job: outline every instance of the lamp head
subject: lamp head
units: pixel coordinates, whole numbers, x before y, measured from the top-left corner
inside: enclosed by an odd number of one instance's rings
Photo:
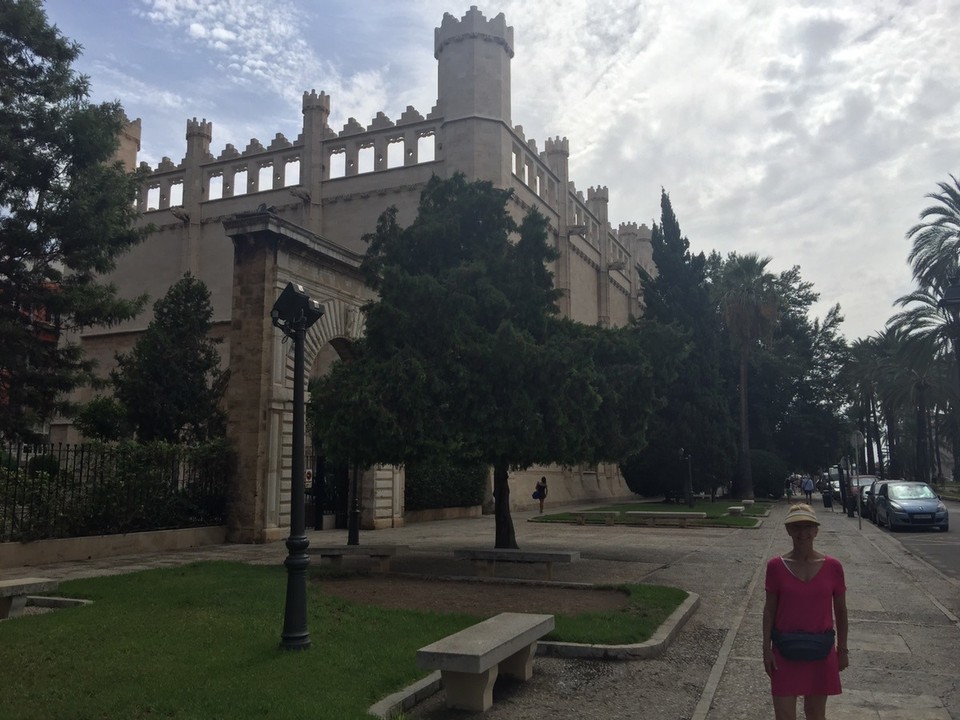
[[[289,282],[273,305],[270,315],[274,325],[284,330],[294,323],[303,322],[305,331],[324,315],[324,309],[322,305],[308,296],[302,285]]]

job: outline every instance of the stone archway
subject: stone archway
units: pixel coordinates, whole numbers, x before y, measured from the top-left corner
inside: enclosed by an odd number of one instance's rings
[[[308,331],[304,350],[306,366],[311,367],[324,345],[342,346],[359,338],[363,332],[362,305],[374,297],[359,273],[360,257],[268,211],[241,214],[224,221],[225,231],[234,242],[234,256],[230,356],[231,380],[225,396],[228,416],[228,433],[238,452],[237,474],[229,500],[228,539],[237,542],[262,542],[285,537],[289,526],[292,435],[293,362],[291,345],[284,343],[281,332],[272,326],[268,312],[288,281],[301,284],[309,295],[324,305],[324,316]]]

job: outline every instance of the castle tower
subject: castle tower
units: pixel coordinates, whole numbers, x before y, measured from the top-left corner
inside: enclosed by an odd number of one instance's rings
[[[113,159],[122,163],[124,168],[127,172],[134,172],[137,168],[137,155],[141,147],[141,119],[139,118],[127,122],[120,132],[118,140],[118,146],[114,154]]]
[[[304,204],[303,209],[302,224],[313,232],[322,233],[322,207],[321,202],[322,184],[330,170],[325,166],[326,154],[323,150],[323,142],[329,131],[330,96],[322,91],[318,94],[315,90],[303,93],[302,105],[303,121],[303,145],[304,149],[300,165],[300,186],[305,195],[301,198]]]
[[[512,179],[512,159],[510,63],[513,56],[513,27],[507,27],[503,13],[488,21],[474,5],[459,21],[449,14],[445,14],[440,27],[435,29],[435,56],[438,61],[438,110],[443,120],[437,140],[438,153],[444,162],[446,176],[462,171],[469,179],[489,181],[499,187],[509,187]]]
[[[558,222],[557,248],[559,256],[555,263],[554,275],[556,287],[564,292],[558,301],[558,306],[563,317],[571,317],[571,243],[568,229],[572,222],[570,210],[569,185],[569,142],[567,138],[558,137],[545,140],[545,155],[548,166],[556,174],[558,181],[558,196],[557,200]]]
[[[462,118],[478,116],[501,120],[511,126],[511,101],[510,62],[513,55],[513,27],[507,27],[505,17],[502,13],[490,20],[485,19],[476,6],[472,6],[460,21],[446,12],[440,27],[435,29],[435,57],[438,61],[438,108],[447,122]]]

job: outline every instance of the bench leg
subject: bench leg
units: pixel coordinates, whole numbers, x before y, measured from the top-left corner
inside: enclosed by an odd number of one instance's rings
[[[586,524],[586,520],[585,516],[581,515],[576,517],[576,524],[580,525],[584,525]]]
[[[385,573],[389,572],[391,559],[389,556],[385,556],[377,558],[378,562],[378,570]]]
[[[21,615],[26,604],[27,596],[25,595],[0,598],[0,619],[17,617]]]
[[[342,566],[343,555],[337,555],[335,556],[328,556],[331,565],[337,568]]]
[[[679,525],[682,529],[686,527],[686,518],[680,518],[679,521]]]
[[[442,670],[441,675],[448,707],[478,712],[483,712],[489,709],[493,703],[493,689],[498,673],[498,669],[496,665],[487,670],[479,673],[465,673]]]
[[[613,516],[608,516],[606,519],[606,524],[609,525],[614,525],[615,523],[615,517]]]
[[[545,562],[546,578],[548,580],[552,580],[552,570],[553,562]]]
[[[500,662],[500,671],[503,675],[511,677],[521,681],[525,681],[531,678],[533,673],[533,662],[536,646],[536,642]]]

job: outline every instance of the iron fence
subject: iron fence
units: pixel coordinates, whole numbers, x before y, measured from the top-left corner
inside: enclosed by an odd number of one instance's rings
[[[110,534],[222,524],[225,520],[226,492],[235,465],[234,454],[225,442],[216,441],[195,447],[159,443],[141,444],[137,443],[72,445],[66,444],[11,444],[0,447],[0,542]]]

